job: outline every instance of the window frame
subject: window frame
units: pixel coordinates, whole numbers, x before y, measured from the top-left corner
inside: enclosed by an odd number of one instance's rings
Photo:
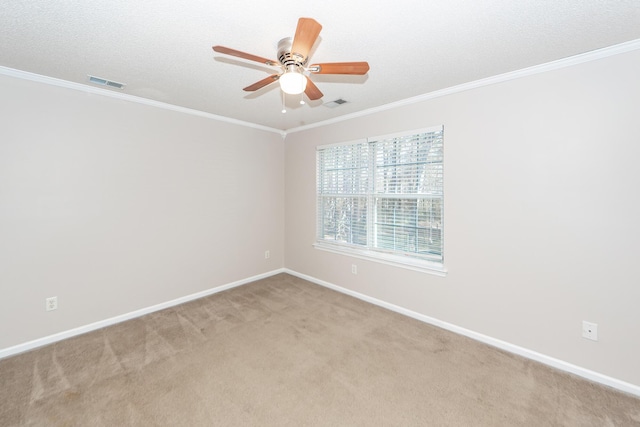
[[[406,200],[413,198],[419,200],[428,198],[422,194],[397,196],[392,193],[376,193],[374,186],[376,168],[375,161],[375,143],[391,139],[401,138],[418,134],[425,134],[437,132],[442,132],[443,144],[442,150],[444,155],[444,125],[430,127],[344,142],[324,145],[316,147],[316,230],[314,248],[325,251],[341,254],[416,271],[424,272],[440,276],[446,276],[447,270],[444,264],[444,182],[442,185],[440,198],[442,218],[440,230],[442,242],[442,249],[441,260],[433,260],[404,252],[386,251],[382,248],[373,247],[373,230],[375,219],[375,206],[376,200],[381,198],[396,197]],[[367,198],[366,234],[367,246],[342,242],[333,242],[320,237],[324,234],[323,223],[323,211],[320,206],[327,194],[321,192],[321,172],[320,155],[321,151],[339,146],[347,146],[350,145],[366,145],[369,149],[369,156],[367,169],[368,187],[366,192],[363,196]],[[358,193],[346,193],[344,198],[355,197]],[[441,167],[444,181],[444,156]]]

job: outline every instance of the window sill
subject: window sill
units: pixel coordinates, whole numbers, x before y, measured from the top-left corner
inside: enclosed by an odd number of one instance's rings
[[[447,276],[447,271],[444,265],[424,260],[382,253],[368,250],[316,242],[312,245],[317,249],[339,254],[347,255],[358,258],[398,267],[420,272],[431,274],[442,277]]]

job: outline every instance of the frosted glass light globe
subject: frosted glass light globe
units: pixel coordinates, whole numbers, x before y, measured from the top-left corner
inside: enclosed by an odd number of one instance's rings
[[[302,73],[293,71],[289,71],[280,76],[279,81],[281,88],[285,93],[294,95],[304,92],[307,82],[307,78]]]

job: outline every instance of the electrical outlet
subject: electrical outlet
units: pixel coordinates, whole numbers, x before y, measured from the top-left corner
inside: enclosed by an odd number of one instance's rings
[[[352,274],[357,274],[357,266],[356,264],[352,264],[351,268]]]
[[[58,307],[57,297],[55,296],[53,297],[46,298],[46,302],[45,306],[47,312],[48,311],[56,310]]]
[[[598,325],[594,323],[586,321],[583,321],[582,326],[582,335],[584,338],[596,341],[598,340]]]
[[[264,255],[265,259],[269,259],[270,257],[270,251],[268,250],[266,250]]]

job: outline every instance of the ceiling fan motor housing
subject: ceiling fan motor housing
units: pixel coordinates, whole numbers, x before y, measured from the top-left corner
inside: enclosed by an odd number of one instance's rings
[[[297,53],[291,52],[292,42],[292,38],[288,37],[283,39],[278,42],[278,61],[281,63],[285,70],[289,70],[296,69],[301,70],[306,64],[308,60],[308,57],[304,57]]]

